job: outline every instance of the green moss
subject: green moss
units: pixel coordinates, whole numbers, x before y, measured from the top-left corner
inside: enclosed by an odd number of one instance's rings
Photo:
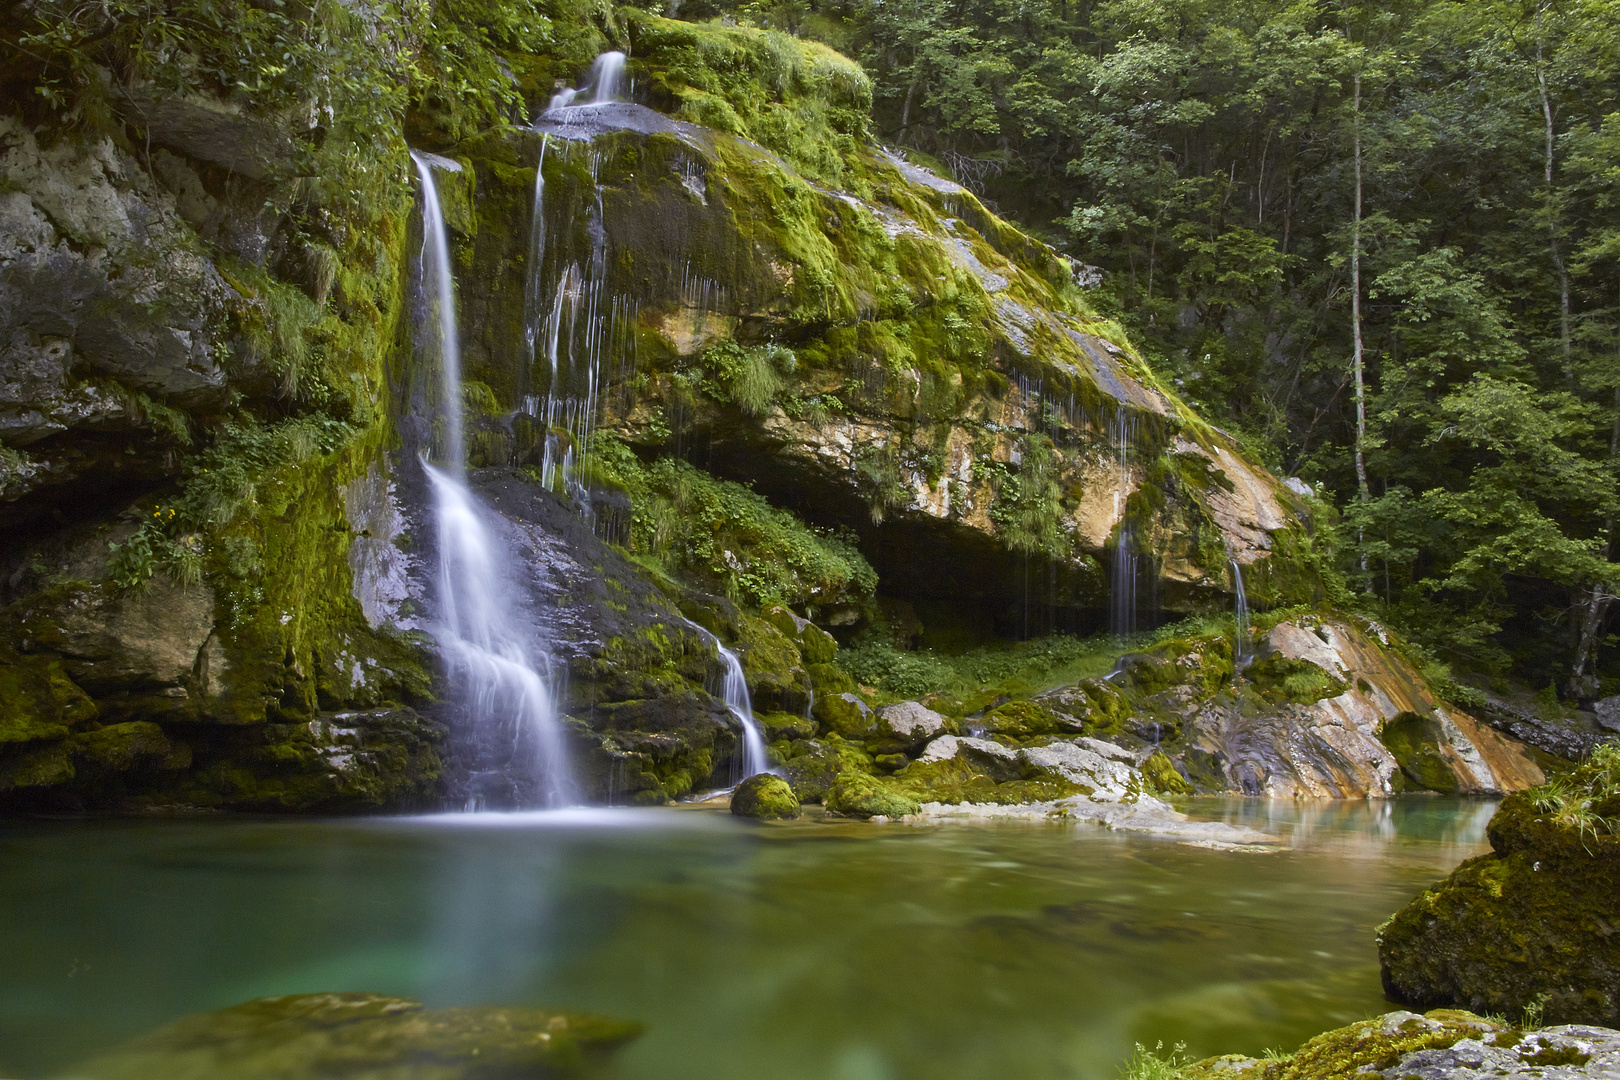
[[[1308,704],[1324,698],[1339,696],[1349,688],[1346,682],[1309,661],[1288,658],[1278,654],[1272,654],[1256,660],[1245,669],[1244,676],[1263,698],[1276,704],[1291,703]]]
[[[893,784],[863,772],[844,772],[837,777],[826,796],[827,812],[851,817],[868,818],[879,816],[897,818],[917,813],[920,808],[918,801]]]
[[[730,809],[734,815],[765,820],[791,820],[800,817],[800,803],[792,788],[786,780],[772,774],[759,774],[742,781],[731,796]]]
[[[1024,740],[1038,736],[1065,733],[1074,734],[1073,726],[1058,715],[1051,709],[1031,701],[1015,701],[999,706],[984,715],[982,724],[988,734],[1005,736],[1015,740]]]
[[[1160,751],[1155,751],[1140,767],[1143,778],[1150,789],[1156,793],[1164,795],[1187,795],[1193,793],[1193,787],[1181,774],[1167,755]]]
[[[1463,1040],[1506,1030],[1505,1025],[1493,1023],[1473,1014],[1451,1010],[1436,1010],[1424,1018],[1413,1017],[1401,1022],[1392,1017],[1375,1018],[1330,1031],[1308,1041],[1292,1055],[1255,1060],[1231,1056],[1212,1058],[1178,1068],[1172,1075],[1179,1080],[1213,1080],[1236,1077],[1245,1080],[1356,1080],[1370,1072],[1392,1069],[1407,1054],[1450,1047]]]
[[[847,160],[866,137],[872,98],[871,82],[858,65],[819,43],[793,38],[779,32],[686,23],[632,13],[629,27],[638,66],[647,73],[649,91],[660,106],[684,119],[757,142],[783,157],[807,176],[838,184],[845,178]]]
[[[1424,1005],[1455,1004],[1479,1011],[1519,1017],[1534,1011],[1547,1023],[1620,1024],[1620,941],[1601,930],[1620,920],[1620,903],[1613,883],[1620,878],[1620,837],[1612,824],[1620,809],[1620,748],[1605,746],[1555,791],[1520,792],[1506,798],[1487,829],[1493,852],[1465,862],[1446,879],[1426,890],[1379,929],[1378,941],[1385,988],[1394,998]]]
[[[1407,711],[1386,722],[1379,731],[1380,740],[1396,759],[1402,773],[1414,788],[1450,794],[1458,793],[1461,782],[1442,749],[1448,742],[1439,720]]]
[[[740,484],[721,481],[678,459],[664,458],[644,467],[622,442],[601,436],[591,476],[628,493],[634,503],[630,549],[654,558],[705,587],[751,605],[788,604],[830,604],[871,595],[877,574],[851,543],[837,536],[818,533]]]

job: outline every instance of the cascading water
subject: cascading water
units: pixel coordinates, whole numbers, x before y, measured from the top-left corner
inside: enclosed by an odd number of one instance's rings
[[[585,230],[590,250],[584,259],[568,259],[566,242],[556,244],[557,251],[550,251],[544,170],[553,143],[549,136],[543,138],[532,213],[529,275],[525,291],[525,331],[532,378],[545,384],[545,394],[526,395],[521,409],[540,430],[540,472],[543,485],[569,493],[589,520],[593,518],[590,494],[580,473],[591,449],[600,404],[615,363],[622,372],[634,369],[637,307],[629,298],[612,293],[608,287],[607,247],[603,216],[602,188],[597,179],[601,155],[588,144],[560,138],[556,151],[566,163],[579,153],[585,153],[595,195],[589,207]],[[563,221],[561,231],[571,237],[570,222]]]
[[[1124,408],[1117,408],[1114,420],[1119,475],[1115,493],[1115,515],[1120,521],[1115,549],[1110,598],[1110,632],[1117,636],[1126,637],[1136,632],[1138,558],[1131,524],[1125,508],[1130,486],[1129,453],[1134,433],[1134,420]]]
[[[423,191],[422,284],[439,359],[441,382],[439,412],[442,468],[423,463],[430,482],[437,533],[439,562],[438,589],[439,616],[431,629],[446,661],[452,698],[458,703],[457,748],[466,771],[465,804],[468,810],[566,805],[573,801],[564,745],[548,676],[549,660],[517,633],[523,622],[510,599],[517,594],[506,579],[480,509],[465,483],[460,359],[448,241],[431,164],[426,157],[413,152]]]
[[[1253,649],[1250,626],[1250,614],[1240,565],[1235,558],[1230,560],[1235,600],[1236,641],[1235,652],[1235,667],[1241,671],[1253,658]]]
[[[626,56],[623,52],[611,51],[599,55],[594,62],[584,85],[576,89],[563,89],[553,96],[549,105],[549,109],[605,104],[621,100],[624,95]]]
[[[762,731],[752,711],[750,695],[740,660],[735,653],[723,645],[715,635],[690,619],[686,619],[687,624],[715,646],[723,667],[723,678],[720,695],[729,710],[740,722],[743,733],[742,755],[733,762],[732,779],[734,784],[759,773],[770,771]]]

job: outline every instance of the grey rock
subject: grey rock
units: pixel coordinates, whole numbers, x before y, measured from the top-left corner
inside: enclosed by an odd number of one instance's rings
[[[1513,1046],[1498,1046],[1496,1033],[1462,1040],[1447,1048],[1424,1050],[1403,1055],[1398,1063],[1379,1074],[1386,1080],[1501,1080],[1620,1080],[1620,1030],[1576,1025],[1564,1025],[1531,1032]]]
[[[946,719],[940,714],[915,701],[906,701],[881,708],[877,711],[879,732],[912,745],[920,745],[943,731]]]
[[[1620,695],[1600,699],[1594,705],[1594,709],[1599,725],[1611,731],[1620,732]]]

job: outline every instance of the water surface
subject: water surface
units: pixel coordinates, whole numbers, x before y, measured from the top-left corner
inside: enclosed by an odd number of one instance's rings
[[[1313,1033],[1382,1011],[1372,930],[1417,890],[1481,849],[1492,803],[1414,797],[1384,803],[1305,804],[1209,799],[1189,802],[1192,814],[1272,831],[1288,839],[1285,850],[1268,854],[1221,852],[1083,826],[1013,823],[921,827],[817,822],[759,827],[709,809],[575,811],[414,819],[7,822],[0,836],[0,1077],[41,1077],[176,1016],[268,994],[365,989],[439,1004],[538,1003],[644,1020],[649,1031],[620,1060],[629,1080],[977,1080],[984,1077],[1109,1079],[1136,1042],[1185,1042],[1192,1055],[1290,1049]]]

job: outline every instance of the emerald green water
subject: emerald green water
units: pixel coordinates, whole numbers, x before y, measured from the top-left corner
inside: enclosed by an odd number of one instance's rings
[[[1387,1009],[1379,990],[1372,929],[1422,887],[1480,849],[1492,804],[1417,797],[1383,804],[1303,804],[1194,799],[1191,813],[1278,832],[1289,844],[1277,853],[1222,852],[1080,826],[1017,823],[931,827],[810,822],[762,828],[709,809],[590,811],[427,819],[8,822],[0,836],[0,1076],[38,1078],[176,1016],[268,994],[362,989],[447,1004],[532,1002],[644,1020],[648,1033],[620,1059],[630,1080],[903,1080],[1109,1078],[1136,1042],[1185,1042],[1193,1055],[1293,1047],[1314,1033]]]

